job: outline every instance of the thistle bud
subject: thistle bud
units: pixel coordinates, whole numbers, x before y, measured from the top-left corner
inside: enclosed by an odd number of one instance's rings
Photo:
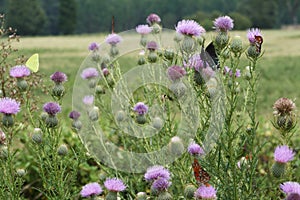
[[[147,120],[145,115],[143,114],[141,115],[137,115],[136,118],[136,122],[139,124],[145,124]]]
[[[65,92],[65,88],[64,87],[62,84],[58,83],[57,85],[56,83],[52,90],[52,95],[56,97],[63,97]]]
[[[170,90],[174,93],[177,98],[180,98],[185,95],[185,92],[187,88],[186,87],[184,83],[180,81],[178,82],[173,82],[170,87]]]
[[[58,120],[56,116],[54,115],[48,115],[45,121],[46,126],[49,128],[53,128],[57,126],[58,124]]]
[[[224,49],[228,43],[229,39],[229,37],[226,33],[220,32],[221,33],[217,35],[215,39],[216,48],[220,50]]]
[[[171,194],[167,192],[161,192],[163,193],[159,193],[159,196],[158,194],[157,200],[172,200],[173,198]]]
[[[17,169],[17,171],[16,172],[19,177],[24,177],[26,173],[24,169]]]
[[[159,130],[163,127],[163,122],[161,118],[159,117],[155,117],[153,120],[152,126],[156,129]]]
[[[58,152],[58,155],[63,156],[67,155],[68,151],[68,147],[64,144],[60,145],[57,152]]]
[[[250,45],[247,51],[248,52],[248,56],[252,58],[257,58],[260,54],[260,52],[258,52],[256,46],[254,45]]]
[[[188,185],[186,185],[184,191],[184,197],[187,199],[192,199],[194,198],[194,194],[197,189],[194,185],[190,184]]]
[[[238,36],[234,37],[234,38],[231,43],[230,49],[234,54],[241,53],[242,53],[243,48],[242,45],[242,41],[240,37]]]
[[[108,200],[117,200],[118,198],[117,192],[109,191],[106,196],[105,199]]]
[[[110,54],[111,57],[114,57],[118,55],[119,53],[119,51],[116,45],[111,45]]]
[[[271,170],[274,177],[278,178],[284,175],[285,171],[285,163],[283,163],[275,162],[273,165]]]
[[[21,78],[18,78],[17,81],[17,86],[20,90],[21,91],[26,91],[26,90],[28,87],[27,81]]]
[[[2,120],[2,124],[7,127],[9,127],[13,126],[14,122],[14,120],[11,114],[4,114]]]
[[[195,51],[197,47],[197,43],[195,39],[194,38],[189,36],[185,36],[182,42],[181,47],[183,51],[187,53],[191,53]]]
[[[170,143],[169,144],[169,150],[172,154],[177,156],[182,154],[184,152],[184,148],[185,149],[183,144],[180,138],[176,136],[172,138]]]
[[[125,112],[122,110],[121,110],[117,112],[116,116],[116,120],[119,122],[121,122],[125,120],[126,116]]]
[[[90,119],[90,120],[95,121],[97,121],[99,117],[99,108],[95,106],[89,111],[88,115]]]
[[[147,194],[144,192],[139,192],[136,196],[136,200],[147,200]]]

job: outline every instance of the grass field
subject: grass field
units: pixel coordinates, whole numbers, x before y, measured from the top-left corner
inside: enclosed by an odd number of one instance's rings
[[[273,102],[279,98],[284,96],[292,99],[296,99],[296,105],[300,103],[298,100],[300,96],[298,89],[300,85],[300,30],[263,30],[264,41],[263,45],[264,57],[259,61],[258,66],[261,76],[259,93],[258,112],[263,114],[263,118],[271,118],[272,108]],[[103,42],[105,35],[101,34],[94,34],[92,35],[60,36],[34,37],[24,37],[16,46],[19,50],[21,54],[23,54],[27,57],[34,53],[39,53],[40,57],[40,71],[48,76],[55,71],[60,70],[66,73],[69,77],[68,88],[72,87],[73,81],[78,69],[85,58],[89,53],[87,48],[90,43],[95,41],[99,43]],[[231,36],[240,35],[244,41],[244,45],[248,44],[246,37],[246,31],[240,31],[236,32],[231,32]],[[212,37],[214,33],[207,33],[208,39]],[[70,101],[70,92],[66,99]],[[245,66],[240,67],[242,70]]]

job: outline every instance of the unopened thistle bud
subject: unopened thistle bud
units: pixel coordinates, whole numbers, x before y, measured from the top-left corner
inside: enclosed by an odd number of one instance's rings
[[[88,112],[88,115],[91,121],[92,120],[93,121],[97,121],[99,117],[99,108],[95,106]]]
[[[60,83],[57,84],[56,83],[52,90],[52,95],[56,97],[63,97],[65,93],[65,89],[63,85]]]
[[[21,78],[18,78],[17,81],[17,86],[20,90],[21,91],[26,91],[27,87],[28,89],[28,85],[27,81]]]
[[[16,172],[19,177],[24,177],[26,173],[27,172],[23,169],[17,169],[17,171]]]
[[[48,115],[45,121],[47,127],[49,128],[53,128],[57,126],[58,124],[58,120],[56,116],[54,115]]]
[[[242,41],[240,37],[238,36],[236,36],[232,41],[230,46],[230,50],[235,54],[242,53],[243,48],[242,45]]]
[[[4,114],[2,120],[2,124],[7,127],[9,127],[13,126],[14,122],[14,120],[11,114]]]
[[[184,36],[184,38],[181,44],[181,47],[183,51],[187,53],[191,53],[195,51],[197,47],[197,41],[195,40],[196,39],[190,36]]]
[[[229,37],[227,33],[221,32],[216,36],[215,40],[216,48],[220,50],[221,50],[225,48],[229,41]]]
[[[156,129],[159,130],[163,127],[163,122],[161,118],[159,117],[155,117],[153,120],[152,126]]]
[[[167,192],[163,192],[159,193],[159,194],[157,198],[157,200],[173,200],[173,198],[171,194]]]
[[[185,95],[186,89],[187,89],[184,83],[180,81],[178,82],[173,82],[170,86],[170,90],[174,93],[177,98],[180,98]]]
[[[64,144],[60,145],[57,151],[58,153],[58,155],[63,156],[67,155],[68,151],[68,147]]]
[[[184,191],[184,197],[187,199],[194,199],[194,194],[197,189],[194,185],[190,184],[188,185],[186,185]]]
[[[169,150],[172,154],[177,156],[182,154],[184,151],[184,146],[181,139],[179,137],[175,136],[176,137],[171,138],[171,142],[169,144]]]
[[[147,200],[147,194],[144,192],[139,192],[136,196],[136,200]]]
[[[35,128],[33,134],[32,133],[32,138],[33,142],[37,143],[38,144],[42,143],[43,139],[42,141],[42,130],[39,128]]]

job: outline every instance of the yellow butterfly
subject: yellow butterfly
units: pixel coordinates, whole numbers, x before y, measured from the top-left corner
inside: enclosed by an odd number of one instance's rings
[[[33,72],[37,72],[39,69],[39,55],[36,53],[32,55],[27,61],[25,65]]]

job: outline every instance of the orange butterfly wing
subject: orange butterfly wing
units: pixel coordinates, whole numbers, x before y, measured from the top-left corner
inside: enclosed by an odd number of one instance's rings
[[[255,36],[255,40],[256,50],[259,54],[261,51],[261,46],[263,42],[263,38],[260,36]]]
[[[210,179],[210,175],[203,169],[196,158],[194,158],[194,161],[192,165],[194,173],[195,178],[198,184],[203,184],[207,185]]]

